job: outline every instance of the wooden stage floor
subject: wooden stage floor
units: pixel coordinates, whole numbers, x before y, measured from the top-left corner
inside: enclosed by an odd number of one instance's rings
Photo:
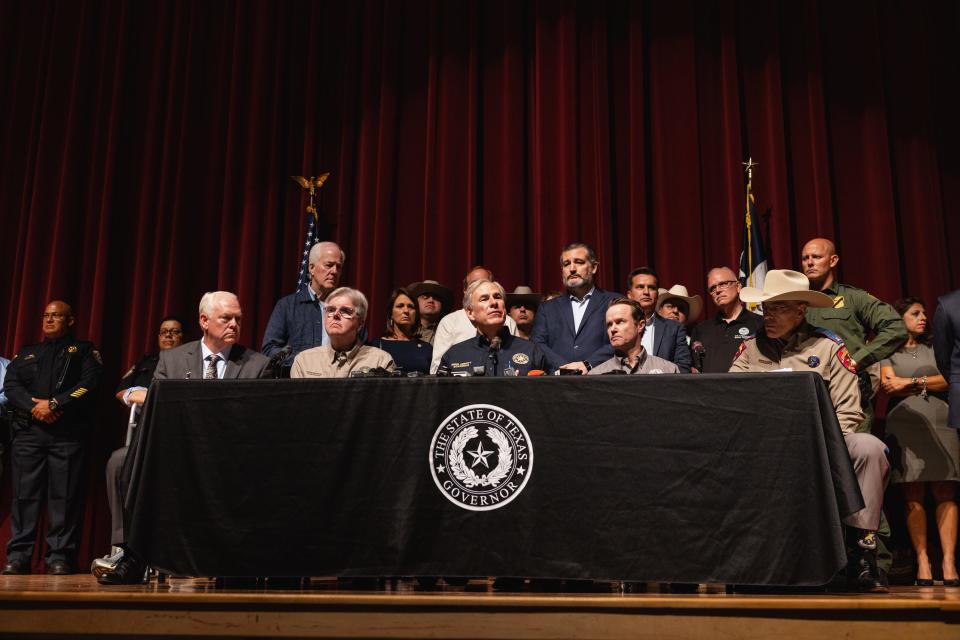
[[[177,579],[129,587],[100,587],[91,576],[0,576],[0,636],[18,638],[114,637],[235,638],[239,637],[466,638],[754,638],[803,639],[839,637],[851,639],[960,638],[960,589],[944,588],[895,587],[887,594],[785,593],[750,594],[726,593],[721,585],[702,587],[697,594],[662,593],[656,584],[646,593],[621,593],[616,583],[589,593],[497,592],[487,580],[473,580],[465,587],[444,587],[431,591],[418,590],[410,580],[397,581],[379,589],[351,589],[333,580],[314,579],[297,588],[290,584],[274,587],[262,583],[246,588],[221,588],[211,579]]]

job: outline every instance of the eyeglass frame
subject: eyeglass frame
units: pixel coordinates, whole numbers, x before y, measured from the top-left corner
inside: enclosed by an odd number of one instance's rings
[[[713,295],[720,290],[724,290],[728,289],[733,286],[739,284],[739,280],[727,280],[720,282],[716,283],[708,288],[708,294]]]

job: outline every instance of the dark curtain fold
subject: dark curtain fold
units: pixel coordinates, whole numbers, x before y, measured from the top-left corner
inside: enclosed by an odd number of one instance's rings
[[[568,240],[583,239],[600,251],[602,287],[620,290],[631,267],[655,265],[665,286],[680,282],[701,294],[707,268],[737,262],[743,222],[743,160],[759,161],[754,188],[774,267],[796,267],[801,243],[815,235],[833,236],[839,244],[843,278],[888,301],[908,292],[928,299],[960,286],[960,125],[956,116],[960,67],[960,9],[955,2],[609,2],[536,1],[180,2],[4,2],[0,3],[0,301],[0,352],[8,355],[37,338],[43,302],[57,296],[75,303],[79,334],[98,343],[107,362],[101,425],[92,443],[83,556],[89,557],[107,547],[107,523],[101,476],[107,453],[122,442],[123,412],[108,392],[127,366],[155,343],[156,322],[166,313],[181,313],[192,327],[201,293],[220,287],[238,292],[245,310],[242,342],[257,347],[276,298],[292,291],[302,243],[305,196],[288,176],[333,172],[319,199],[322,235],[342,243],[348,254],[345,280],[371,297],[371,335],[378,334],[389,289],[428,277],[457,288],[465,270],[476,262],[490,265],[508,290],[522,283],[544,291],[558,289],[557,253]],[[4,481],[2,543],[8,534],[9,481]]]

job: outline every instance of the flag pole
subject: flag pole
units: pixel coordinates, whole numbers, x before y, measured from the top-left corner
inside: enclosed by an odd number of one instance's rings
[[[747,271],[748,285],[752,287],[754,285],[753,278],[753,272],[754,268],[753,264],[752,245],[752,219],[751,212],[752,190],[752,175],[754,166],[759,166],[759,163],[753,163],[752,156],[748,158],[748,162],[742,163],[745,167],[745,171],[747,175],[746,198],[746,211],[745,220],[747,235]]]

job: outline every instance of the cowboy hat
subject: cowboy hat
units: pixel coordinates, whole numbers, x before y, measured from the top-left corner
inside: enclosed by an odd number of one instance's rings
[[[521,285],[516,287],[512,293],[507,293],[505,299],[505,305],[508,310],[513,306],[522,304],[529,309],[536,309],[543,300],[543,294],[533,292],[529,286]]]
[[[699,295],[689,296],[687,288],[683,285],[677,284],[668,289],[659,288],[656,310],[658,313],[664,304],[672,299],[680,299],[686,301],[689,307],[689,311],[687,315],[687,323],[690,324],[698,319],[702,311],[703,306],[701,297]]]
[[[771,270],[766,275],[762,289],[751,287],[745,287],[740,290],[740,300],[747,303],[761,303],[781,301],[792,301],[803,302],[812,307],[828,308],[833,306],[833,299],[825,294],[809,290],[809,279],[802,273],[791,270]]]
[[[441,301],[443,312],[448,312],[453,308],[453,291],[434,280],[423,280],[425,281],[412,283],[406,288],[417,298],[421,295],[428,294],[432,295]]]

